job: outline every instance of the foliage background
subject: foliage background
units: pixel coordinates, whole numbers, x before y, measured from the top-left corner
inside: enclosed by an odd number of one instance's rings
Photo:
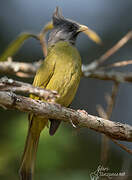
[[[84,1],[80,0],[52,0],[46,1],[40,0],[36,1],[30,0],[26,1],[10,0],[0,1],[0,55],[10,42],[20,33],[25,31],[32,32],[39,32],[45,23],[49,21],[56,6],[60,6],[62,8],[64,16],[68,17],[88,26],[97,32],[102,38],[103,42],[103,46],[98,46],[89,40],[85,35],[81,34],[77,41],[77,47],[79,50],[84,64],[90,63],[93,59],[97,58],[113,45],[132,28],[132,23],[131,19],[132,15],[132,0],[113,0],[109,1],[103,0]],[[54,137],[49,137],[47,128],[43,132],[40,141],[37,160],[36,175],[36,179],[65,180],[89,180],[89,173],[95,171],[100,163],[101,135],[88,129],[75,130],[69,125],[63,123]],[[0,108],[0,179],[5,180],[11,179],[16,180],[18,179],[18,171],[27,131],[27,114],[11,111],[6,111]],[[76,96],[71,106],[76,109],[84,109],[92,114],[97,115],[96,109],[96,105],[100,104],[105,107],[106,105],[104,98],[105,92],[111,92],[111,87],[112,83],[104,81],[92,79],[82,79]],[[132,124],[131,119],[132,115],[131,108],[132,107],[131,84],[122,84],[120,87],[115,108],[112,116],[112,120]],[[108,166],[111,172],[118,172],[122,171],[127,172],[132,170],[132,163],[131,156],[112,143],[110,143],[111,150],[110,151]],[[34,40],[28,40],[21,49],[14,57],[14,60],[19,61],[33,62],[43,57],[40,45]],[[107,63],[122,60],[127,60],[132,58],[132,41],[129,41],[124,47],[111,57],[111,59]],[[131,71],[131,66],[120,69],[123,71]],[[131,147],[131,143],[123,143],[130,147]],[[32,78],[27,81],[32,82]]]

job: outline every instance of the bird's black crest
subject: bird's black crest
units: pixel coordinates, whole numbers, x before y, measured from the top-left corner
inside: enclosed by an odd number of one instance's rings
[[[75,22],[69,19],[64,18],[64,15],[63,17],[62,12],[60,8],[58,7],[57,6],[54,13],[53,14],[53,18],[52,16],[53,20],[53,23],[54,27],[58,27],[59,26],[68,29],[70,31],[74,31],[75,29],[75,31],[79,28],[78,23]]]
[[[53,22],[54,26],[57,26],[61,24],[65,21],[64,17],[63,17],[61,9],[58,7],[56,7],[55,12],[53,14]]]
[[[63,17],[62,12],[60,8],[56,7],[55,12],[53,14],[53,18],[52,16],[53,22],[53,24],[54,28],[51,33],[48,40],[48,44],[49,46],[53,45],[57,42],[61,40],[62,41],[67,41],[71,43],[73,46],[75,43],[75,41],[77,36],[79,32],[79,28],[80,28],[78,23],[71,20]]]

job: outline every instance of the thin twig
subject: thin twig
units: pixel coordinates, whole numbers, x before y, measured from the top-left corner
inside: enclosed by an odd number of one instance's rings
[[[83,74],[86,74],[97,69],[100,65],[110,57],[123,46],[132,38],[132,31],[129,32],[120,40],[111,48],[107,51],[99,58],[93,61],[91,61],[93,62],[87,65],[83,65],[82,67],[82,71],[85,73]]]
[[[38,38],[40,42],[40,46],[41,45],[44,57],[48,56],[47,55],[47,44],[45,35],[41,34],[40,35],[39,33]]]
[[[103,66],[100,67],[99,70],[105,70],[109,68],[116,67],[122,67],[130,65],[132,65],[132,60],[124,60],[126,61],[121,61],[111,64]]]
[[[118,141],[113,139],[110,140],[112,141],[117,145],[127,152],[132,155],[132,150],[127,148],[125,145],[118,143]]]
[[[101,117],[108,119],[110,119],[113,109],[113,108],[115,104],[117,94],[119,86],[119,83],[117,82],[115,82],[112,88],[112,92],[111,96],[108,96],[107,94],[107,100],[106,98],[107,102],[107,108],[105,113],[103,113]],[[104,167],[105,167],[108,160],[109,146],[109,138],[107,136],[103,135],[102,134],[102,139],[101,154],[101,161]]]
[[[106,166],[106,165],[108,158],[108,153],[109,149],[108,138],[105,134],[102,134],[101,143],[101,156],[100,154],[101,163],[105,168]],[[97,106],[97,111],[100,117],[107,119],[107,115],[102,106],[100,105]]]
[[[46,38],[47,32],[53,29],[53,24],[51,21],[49,22],[43,27],[42,31],[38,34],[38,38],[40,41],[40,43],[42,47],[44,57],[48,56],[47,55],[47,43]]]
[[[114,71],[112,70],[107,72],[102,70],[98,70],[94,71],[91,73],[88,74],[90,75],[84,74],[84,78],[85,77],[93,78],[103,80],[108,80],[115,81],[120,83],[129,82],[131,83],[132,81],[132,72],[124,72]]]
[[[112,94],[110,98],[110,96],[107,96],[107,102],[108,106],[107,107],[107,111],[105,112],[103,108],[101,107],[103,106],[98,106],[97,109],[100,116],[101,117],[106,119],[110,119],[110,117],[112,113],[113,108],[115,103],[118,90],[119,86],[119,83],[115,83],[112,90]],[[102,151],[101,156],[102,162],[104,166],[106,165],[106,161],[108,157],[108,140],[109,138],[105,135],[103,135],[102,140],[102,149],[101,147]],[[117,142],[118,141],[112,138],[109,139],[111,140],[117,145],[124,150],[130,154],[132,154],[132,150],[129,149],[125,146]]]
[[[112,93],[110,97],[109,96],[109,100],[108,101],[108,96],[106,97],[107,99],[107,104],[108,104],[106,112],[108,120],[109,119],[110,119],[114,106],[116,101],[116,97],[118,92],[119,84],[118,82],[114,82],[114,84],[112,88]]]
[[[107,51],[106,50],[106,54],[105,52],[99,59],[95,60],[98,61],[99,66],[100,65],[111,56],[123,46],[132,38],[132,31],[129,32],[120,40],[110,49]]]

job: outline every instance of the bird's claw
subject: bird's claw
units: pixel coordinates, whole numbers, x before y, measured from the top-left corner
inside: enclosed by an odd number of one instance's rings
[[[77,128],[77,127],[70,118],[70,122],[73,127],[73,128]]]
[[[77,112],[87,115],[89,114],[84,110],[79,109],[78,111],[77,109]]]

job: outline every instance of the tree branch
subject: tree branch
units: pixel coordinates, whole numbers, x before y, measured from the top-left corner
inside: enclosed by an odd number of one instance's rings
[[[105,111],[104,108],[101,106],[100,105],[98,109],[97,109],[100,116],[101,117],[106,119],[110,119],[112,114],[112,113],[116,100],[117,92],[118,94],[119,83],[115,82],[114,83],[112,88],[112,92],[111,95],[107,94],[106,97],[107,107]],[[102,137],[101,150],[101,161],[104,167],[107,165],[108,159],[108,155],[110,151],[109,140],[109,138],[105,135],[103,133]]]
[[[94,78],[102,80],[110,80],[115,81],[119,83],[130,82],[132,82],[132,72],[124,72],[114,71],[112,70],[107,72],[102,70],[96,70],[94,71],[90,73],[91,72],[87,73],[84,73],[84,77]]]
[[[89,64],[84,66],[83,67],[83,72],[87,72],[96,70],[99,66],[116,52],[122,47],[131,39],[132,39],[132,31],[129,31],[126,35],[117,42],[113,47],[108,50],[102,55],[101,54],[100,58],[96,59]]]
[[[50,100],[54,101],[58,96],[59,98],[59,96],[56,91],[47,90],[42,88],[32,86],[32,85],[27,83],[16,81],[12,79],[8,79],[7,77],[4,77],[0,79],[0,90],[3,91],[9,91],[19,93],[25,93],[29,95],[30,94],[37,96],[41,97],[39,98],[44,98],[46,100]]]
[[[103,70],[105,70],[109,68],[116,67],[122,67],[123,66],[124,67],[130,65],[132,65],[132,60],[126,60],[124,61],[119,61],[112,64],[107,65],[103,66],[102,66],[98,69]]]
[[[41,61],[35,62],[36,63],[17,62],[13,62],[11,57],[9,57],[7,61],[1,62],[0,63],[0,73],[3,75],[4,74],[8,75],[7,74],[15,75],[21,77],[33,77],[35,74],[37,70],[41,63]]]
[[[122,47],[131,39],[132,39],[132,31],[129,31],[126,35],[119,40],[115,45],[103,54],[100,58],[96,60],[98,63],[99,66],[101,64],[104,63],[104,61],[105,61],[116,52]]]
[[[103,133],[112,138],[124,141],[132,141],[132,126],[125,124],[123,124],[118,122],[114,122],[96,116],[90,115],[83,111],[76,111],[72,109],[61,107],[59,104],[44,102],[37,100],[37,101],[30,98],[25,97],[17,95],[11,92],[0,91],[0,106],[6,109],[13,109],[18,110],[24,112],[31,112],[38,115],[43,116],[47,118],[62,120],[63,121],[72,123],[79,127],[85,127],[94,130],[98,132]]]
[[[0,62],[0,74],[9,74],[16,75],[20,77],[24,77],[26,78],[33,77],[35,74],[39,66],[41,65],[42,61],[39,61],[35,63],[28,63],[14,62],[9,59],[9,60],[4,62]],[[100,70],[97,70],[90,72],[86,71],[83,71],[83,76],[85,77],[94,78],[102,80],[110,80],[118,82],[132,82],[132,73],[130,72],[126,72],[112,71],[114,70],[108,71]]]

